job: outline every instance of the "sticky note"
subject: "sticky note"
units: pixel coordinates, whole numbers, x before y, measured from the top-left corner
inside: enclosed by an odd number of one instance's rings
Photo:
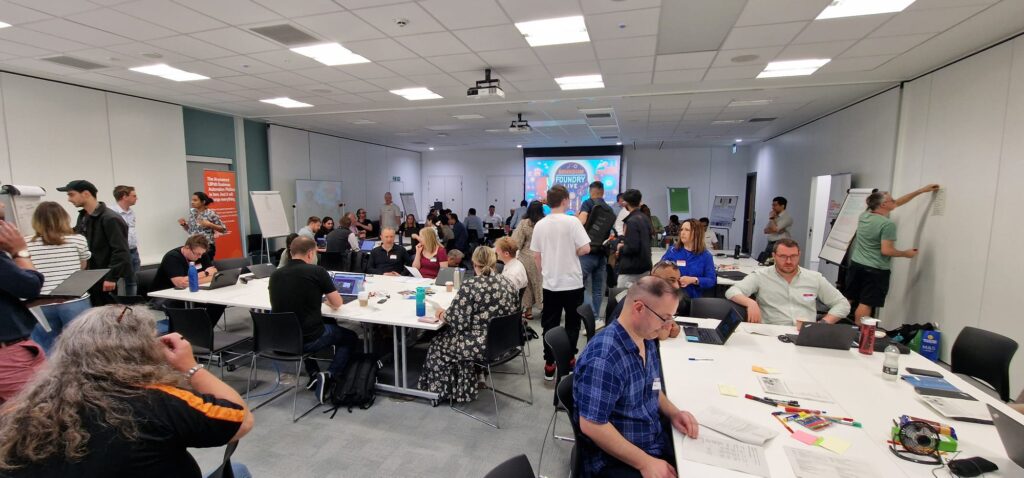
[[[738,396],[738,391],[733,386],[724,384],[718,384],[718,388],[721,395],[736,397]]]
[[[751,370],[757,373],[767,374],[771,374],[780,373],[777,369],[765,367],[754,365]]]
[[[807,445],[813,445],[817,444],[820,438],[806,432],[798,430],[791,435],[791,437]]]
[[[832,437],[823,437],[821,441],[817,445],[841,455],[851,446],[851,443],[840,438]]]

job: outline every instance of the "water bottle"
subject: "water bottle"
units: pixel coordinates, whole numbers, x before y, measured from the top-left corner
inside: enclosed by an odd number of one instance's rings
[[[189,288],[190,292],[197,292],[199,289],[199,281],[198,272],[194,262],[190,262],[188,272],[188,280]]]
[[[875,338],[875,333],[879,319],[864,317],[861,321],[859,343],[859,353],[867,355],[872,355],[874,350]]]
[[[464,269],[460,268],[456,268],[454,272],[453,281],[454,283],[454,287],[457,291],[461,286],[463,273]]]
[[[739,259],[741,254],[741,247],[740,245],[736,245],[734,249],[734,257],[735,259]]]
[[[899,361],[900,353],[898,348],[894,344],[890,343],[884,350],[885,356],[882,369],[885,378],[895,381],[898,377],[899,369]]]
[[[423,317],[426,315],[425,292],[425,287],[416,287],[416,313],[417,317]]]

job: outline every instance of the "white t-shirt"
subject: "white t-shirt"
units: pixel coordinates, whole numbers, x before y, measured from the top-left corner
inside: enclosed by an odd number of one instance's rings
[[[393,203],[389,205],[386,204],[381,207],[380,214],[380,229],[389,228],[396,232],[401,221],[400,219],[401,213],[400,209]]]
[[[582,269],[575,250],[591,242],[578,218],[561,213],[553,213],[542,219],[535,225],[530,249],[541,254],[542,264],[543,289],[554,291],[565,291],[583,288]]]
[[[525,288],[528,284],[528,277],[524,265],[517,259],[513,258],[503,266],[502,276],[507,277],[517,290]]]
[[[625,218],[629,215],[629,211],[624,207],[622,207],[617,215],[613,226],[617,234],[618,235],[622,236],[625,234],[624,227],[624,222]]]
[[[44,281],[41,294],[48,294],[73,273],[81,269],[81,262],[88,260],[91,256],[85,237],[77,234],[64,236],[65,243],[61,245],[44,245],[39,238],[32,240],[26,238],[28,250],[32,257],[32,261],[36,270],[44,276]]]

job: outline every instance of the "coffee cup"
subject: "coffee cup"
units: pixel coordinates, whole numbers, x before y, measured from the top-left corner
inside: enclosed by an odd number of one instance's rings
[[[358,298],[359,304],[362,308],[368,306],[369,296],[369,292],[363,291],[358,293]]]
[[[445,284],[446,290],[448,293],[453,292],[454,286],[454,282],[452,281],[448,281]]]

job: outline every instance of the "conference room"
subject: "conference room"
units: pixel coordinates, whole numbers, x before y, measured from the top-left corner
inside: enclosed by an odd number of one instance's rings
[[[1024,177],[1024,0],[1,0],[0,5],[0,370],[0,476],[578,477],[585,476],[829,477],[1024,476],[1024,362],[1015,355],[1024,330],[1014,313],[1022,259],[1016,248]]]

